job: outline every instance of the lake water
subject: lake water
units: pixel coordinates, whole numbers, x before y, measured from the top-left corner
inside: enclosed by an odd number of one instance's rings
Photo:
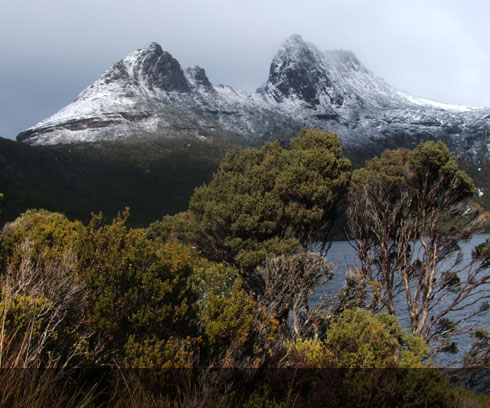
[[[327,297],[334,296],[337,292],[345,283],[345,273],[348,269],[359,265],[359,261],[354,249],[348,241],[335,241],[332,245],[327,255],[327,259],[328,263],[334,266],[335,272],[331,281],[314,294],[311,300],[314,304],[322,297]],[[459,351],[457,354],[445,353],[440,353],[437,358],[441,365],[456,361],[462,358],[465,352],[469,350],[473,341],[468,334],[455,338],[458,345]],[[471,240],[459,242],[463,256],[463,265],[471,260],[471,254],[474,247],[490,238],[490,234],[478,234],[473,236]],[[410,327],[408,314],[406,310],[406,303],[405,294],[403,293],[395,299],[395,305],[400,313],[398,317],[403,327],[407,329]],[[490,309],[482,314],[474,317],[467,324],[483,327],[490,331]],[[465,311],[459,311],[446,316],[454,321],[464,316]],[[441,308],[451,300],[451,295],[447,295],[441,304]]]

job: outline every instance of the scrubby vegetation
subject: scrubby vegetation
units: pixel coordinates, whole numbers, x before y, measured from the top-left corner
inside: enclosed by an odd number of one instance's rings
[[[437,262],[427,254],[415,265],[396,260],[403,243],[413,247],[413,239],[430,239],[431,256],[438,250],[450,253],[453,233],[435,222],[472,193],[472,183],[440,144],[425,143],[413,151],[388,152],[352,175],[349,161],[343,157],[337,137],[331,133],[303,130],[287,150],[276,143],[267,143],[263,148],[229,153],[209,184],[196,189],[187,212],[167,217],[145,229],[128,227],[129,209],[105,223],[101,214],[93,214],[89,222],[73,221],[59,213],[32,209],[4,226],[0,238],[0,402],[1,406],[126,407],[241,407],[438,406],[443,407],[490,406],[489,398],[451,385],[448,376],[434,367],[421,321],[423,312],[414,307],[416,317],[408,333],[401,326],[389,299],[397,294],[394,275],[424,283],[428,264],[435,268]],[[364,267],[348,271],[345,284],[336,296],[314,305],[308,301],[319,285],[328,285],[334,271],[323,254],[309,252],[312,240],[328,241],[328,234],[348,198],[351,218]],[[461,282],[462,290],[479,278],[475,289],[484,290],[489,278],[490,246],[488,242],[475,249],[471,270],[477,271],[472,282]],[[488,367],[488,333],[476,328],[473,347],[465,358],[467,367]],[[422,305],[430,307],[434,301],[426,287],[419,288]],[[399,231],[409,224],[418,228],[407,237]],[[425,224],[413,215],[422,211],[431,222]]]

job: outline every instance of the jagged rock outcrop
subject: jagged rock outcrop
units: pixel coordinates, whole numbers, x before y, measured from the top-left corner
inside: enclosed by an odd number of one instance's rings
[[[266,140],[278,138],[287,141],[303,126],[314,127],[337,132],[345,148],[364,152],[367,156],[378,153],[388,147],[411,147],[424,140],[433,139],[442,140],[462,159],[480,163],[490,161],[490,109],[448,105],[409,95],[392,87],[366,69],[352,52],[339,50],[322,52],[296,35],[292,35],[281,47],[272,61],[268,81],[255,94],[248,94],[226,86],[211,84],[202,68],[194,67],[183,70],[177,60],[155,43],[151,43],[117,63],[80,94],[73,103],[19,135],[18,140],[34,144],[50,144],[122,139],[129,137],[194,137],[205,140],[227,139],[239,142],[259,144]]]
[[[290,99],[297,99],[303,102],[310,108],[315,108],[323,104],[328,106],[332,105],[341,106],[343,102],[343,97],[337,90],[334,83],[330,80],[328,71],[324,63],[324,56],[314,47],[308,46],[299,35],[294,35],[285,42],[276,55],[271,63],[269,78],[264,91],[269,94],[278,102],[283,102]]]

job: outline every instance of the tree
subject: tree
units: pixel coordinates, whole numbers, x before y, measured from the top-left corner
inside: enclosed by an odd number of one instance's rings
[[[238,267],[243,274],[248,274],[268,257],[297,251],[299,247],[307,247],[314,237],[326,242],[328,233],[341,208],[351,175],[351,163],[341,155],[341,147],[336,135],[326,132],[304,129],[291,142],[289,150],[283,149],[277,141],[267,143],[260,149],[247,149],[242,153],[232,152],[227,155],[210,183],[197,189],[190,202],[192,241],[208,258],[227,262]]]
[[[458,168],[456,159],[442,142],[425,142],[412,151],[401,149],[386,152],[380,157],[368,161],[365,167],[354,172],[349,195],[349,223],[361,264],[361,271],[372,286],[373,298],[371,304],[372,309],[385,309],[392,314],[399,314],[395,297],[404,295],[412,333],[423,336],[430,342],[439,342],[443,348],[448,346],[448,314],[452,311],[467,307],[482,299],[481,287],[490,279],[483,268],[476,268],[471,265],[460,266],[462,256],[455,254],[459,248],[458,241],[469,237],[475,225],[475,217],[465,201],[474,194],[474,185],[470,178]]]

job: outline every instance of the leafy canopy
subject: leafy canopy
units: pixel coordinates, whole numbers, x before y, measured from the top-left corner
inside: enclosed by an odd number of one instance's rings
[[[228,154],[210,183],[197,189],[190,201],[191,227],[194,242],[209,259],[222,260],[237,266],[246,271],[252,269],[268,257],[283,253],[296,251],[299,246],[306,246],[315,236],[325,239],[338,213],[349,183],[351,174],[351,162],[341,155],[341,148],[336,134],[314,130],[303,129],[297,137],[292,140],[288,150],[282,148],[277,141],[267,143],[260,149],[247,149],[243,153],[233,152]]]

